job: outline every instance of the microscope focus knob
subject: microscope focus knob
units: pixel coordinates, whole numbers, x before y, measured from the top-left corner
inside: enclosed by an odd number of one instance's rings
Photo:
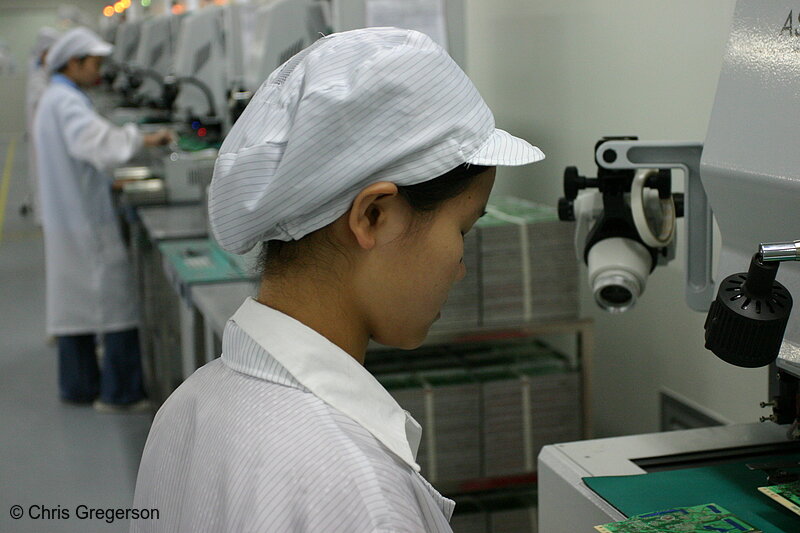
[[[584,183],[585,179],[579,175],[577,167],[573,166],[565,167],[563,182],[566,199],[573,200],[577,197],[579,189],[586,188]]]
[[[574,202],[566,198],[560,198],[558,205],[558,212],[559,220],[564,221],[575,221]]]

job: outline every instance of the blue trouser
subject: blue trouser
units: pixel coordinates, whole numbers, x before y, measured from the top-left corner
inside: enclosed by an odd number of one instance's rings
[[[99,368],[96,355],[96,337],[92,334],[86,335],[58,336],[59,372],[59,383],[60,395],[63,400],[78,402],[90,402],[98,397],[105,402],[115,404],[127,404],[138,401],[144,398],[141,358],[139,345],[138,330],[133,329],[124,331],[104,334],[104,356],[102,369]]]

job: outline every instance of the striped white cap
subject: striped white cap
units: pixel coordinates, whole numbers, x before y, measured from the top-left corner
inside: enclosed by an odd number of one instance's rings
[[[263,83],[222,144],[209,191],[209,219],[214,236],[223,248],[234,253],[245,253],[258,242],[270,240],[296,240],[331,223],[347,211],[358,192],[374,182],[389,181],[404,186],[431,180],[465,163],[489,166],[510,166],[528,164],[545,158],[540,149],[495,127],[493,115],[468,77],[439,45],[422,33],[394,28],[369,28],[334,34],[317,41],[282,65]]]
[[[113,45],[101,39],[97,34],[85,27],[77,27],[68,31],[59,37],[49,49],[45,59],[46,67],[49,73],[55,73],[73,57],[96,56],[109,56],[113,49]]]

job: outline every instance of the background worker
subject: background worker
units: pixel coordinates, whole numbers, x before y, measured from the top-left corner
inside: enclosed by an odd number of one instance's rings
[[[135,125],[116,126],[98,114],[84,90],[97,83],[103,58],[111,53],[113,47],[86,28],[79,27],[68,31],[50,48],[46,60],[51,80],[42,98],[34,120],[34,132],[41,193],[46,269],[47,328],[49,334],[57,337],[59,364],[59,389],[61,399],[68,402],[91,403],[100,411],[125,411],[146,409],[138,335],[138,309],[129,261],[112,201],[110,169],[131,159],[141,147],[168,144],[174,138],[168,129],[144,135]],[[103,335],[104,357],[101,371],[96,360],[96,335]]]
[[[31,56],[28,67],[28,75],[26,89],[26,111],[28,166],[29,196],[21,208],[22,214],[32,213],[37,224],[41,225],[40,203],[38,193],[38,176],[36,168],[36,158],[35,145],[33,141],[33,127],[36,108],[49,82],[49,74],[45,65],[45,57],[51,45],[60,37],[61,33],[52,27],[44,26],[38,31],[36,42],[31,52]]]

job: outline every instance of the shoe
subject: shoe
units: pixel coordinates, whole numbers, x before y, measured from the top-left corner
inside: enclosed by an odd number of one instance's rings
[[[153,405],[148,399],[144,399],[128,404],[118,404],[108,403],[101,400],[95,400],[93,404],[94,410],[100,413],[117,414],[133,414],[149,412],[153,412]]]

